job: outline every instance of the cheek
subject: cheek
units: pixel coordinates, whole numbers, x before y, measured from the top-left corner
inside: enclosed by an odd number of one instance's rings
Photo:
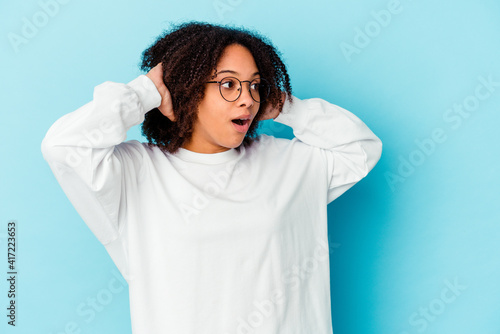
[[[206,127],[213,131],[227,123],[230,113],[229,104],[213,94],[207,94],[199,106],[198,111],[198,118],[200,122]]]
[[[256,115],[259,111],[260,109],[260,103],[259,105],[258,103],[254,105],[253,111]]]

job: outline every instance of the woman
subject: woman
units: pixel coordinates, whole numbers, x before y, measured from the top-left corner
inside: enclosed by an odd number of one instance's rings
[[[363,122],[349,111],[320,99],[301,100],[293,96],[287,71],[275,48],[262,37],[249,31],[198,23],[187,23],[168,31],[143,53],[142,69],[148,72],[126,84],[106,82],[95,88],[93,101],[56,121],[43,140],[42,152],[61,186],[85,222],[104,246],[129,284],[133,333],[218,334],[248,333],[331,334],[329,260],[327,229],[327,205],[365,176],[376,164],[381,154],[382,143]],[[292,127],[295,137],[291,140],[256,133],[259,121],[271,119]],[[141,123],[148,142],[125,141],[128,128]]]

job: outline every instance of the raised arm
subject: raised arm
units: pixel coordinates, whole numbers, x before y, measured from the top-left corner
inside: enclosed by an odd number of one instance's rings
[[[110,82],[105,82],[95,87],[92,101],[72,112],[61,117],[51,126],[42,142],[41,149],[44,158],[48,163],[60,185],[75,208],[101,243],[106,244],[117,238],[121,230],[120,217],[125,200],[122,195],[124,173],[139,172],[141,165],[140,150],[129,149],[135,144],[124,142],[127,130],[143,121],[145,113],[156,107],[164,106],[163,102],[169,98],[163,99],[153,80],[144,74],[126,84]],[[168,92],[163,92],[163,96],[167,96]]]
[[[277,122],[290,126],[296,138],[306,144],[320,148],[326,160],[329,179],[328,204],[337,198],[365,176],[376,164],[380,158],[382,150],[382,142],[359,118],[352,113],[338,106],[318,98],[301,100],[293,96],[291,104],[286,98],[281,114],[277,109],[268,108],[265,118],[272,118]]]

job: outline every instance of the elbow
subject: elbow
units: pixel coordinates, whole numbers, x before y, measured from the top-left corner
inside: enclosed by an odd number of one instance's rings
[[[383,148],[383,144],[381,140],[377,137],[375,143],[376,141],[376,150],[374,154],[377,162],[380,160],[382,153]]]
[[[49,163],[54,162],[62,162],[64,163],[67,159],[66,155],[67,150],[62,146],[57,143],[48,133],[44,138],[41,143],[41,152],[44,159]]]
[[[43,158],[47,161],[49,161],[53,151],[54,147],[53,142],[52,144],[50,138],[46,135],[42,141],[41,144],[41,151]]]
[[[381,140],[377,137],[374,138],[374,139],[367,143],[365,147],[366,159],[367,173],[371,171],[373,169],[380,159],[382,154],[382,149],[383,145]]]

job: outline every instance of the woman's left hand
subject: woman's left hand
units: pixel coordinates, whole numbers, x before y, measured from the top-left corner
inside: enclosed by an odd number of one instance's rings
[[[280,113],[279,106],[273,107],[272,104],[268,104],[266,110],[265,110],[261,119],[262,120],[272,119],[274,120]],[[286,99],[286,93],[284,92],[282,92],[282,98],[281,98],[283,105]]]

